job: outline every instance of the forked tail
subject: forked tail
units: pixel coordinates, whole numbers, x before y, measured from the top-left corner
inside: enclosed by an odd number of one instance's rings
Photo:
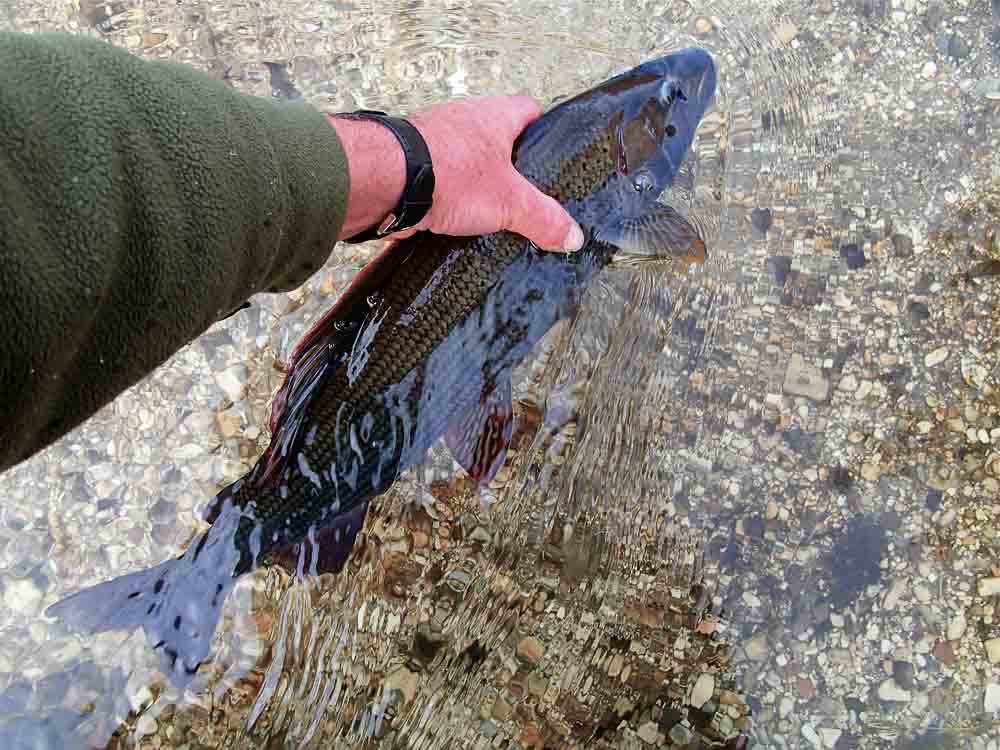
[[[124,575],[73,594],[49,607],[46,613],[61,620],[73,629],[93,633],[114,630],[130,630],[142,625],[153,648],[162,652],[165,663],[165,671],[172,683],[181,688],[190,682],[200,665],[208,656],[224,603],[238,576],[237,567],[241,556],[236,544],[236,531],[243,513],[230,505],[221,512],[212,527],[193,542],[184,555],[146,570]]]

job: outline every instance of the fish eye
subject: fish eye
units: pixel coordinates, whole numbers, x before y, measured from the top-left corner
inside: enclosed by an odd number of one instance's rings
[[[650,175],[645,172],[639,172],[634,178],[632,182],[634,189],[639,193],[651,191],[654,187],[653,181]]]
[[[378,305],[381,299],[381,295],[377,292],[372,294],[367,297],[367,303],[370,307],[374,307]]]
[[[671,137],[675,136],[677,132],[677,128],[672,124],[668,124],[665,129],[665,133],[667,137]]]

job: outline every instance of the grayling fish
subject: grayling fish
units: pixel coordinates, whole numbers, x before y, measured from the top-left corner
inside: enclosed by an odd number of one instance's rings
[[[391,247],[367,266],[333,307],[302,340],[291,357],[289,373],[272,406],[272,442],[249,473],[219,493],[207,515],[212,525],[180,558],[85,589],[52,606],[48,612],[73,627],[94,632],[143,626],[152,645],[166,656],[171,680],[183,686],[207,657],[224,601],[236,580],[267,558],[293,554],[304,573],[338,568],[347,557],[371,499],[385,492],[401,472],[419,463],[440,437],[473,478],[487,483],[503,463],[512,431],[511,372],[555,323],[573,314],[589,282],[605,267],[659,259],[684,264],[704,261],[705,247],[696,230],[673,209],[657,201],[684,161],[700,120],[713,100],[717,78],[712,58],[702,49],[688,49],[643,64],[553,108],[528,127],[515,145],[514,166],[543,191],[559,200],[583,227],[587,241],[583,250],[570,255],[542,252],[522,237],[508,232],[465,238],[420,233]]]

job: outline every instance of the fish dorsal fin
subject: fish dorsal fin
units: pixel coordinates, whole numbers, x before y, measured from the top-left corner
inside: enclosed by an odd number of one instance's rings
[[[309,403],[327,379],[349,356],[358,330],[370,310],[369,298],[380,290],[386,281],[412,254],[395,243],[388,246],[362,269],[334,304],[301,339],[289,359],[286,378],[273,399],[271,415],[271,442],[254,471],[254,481],[259,485],[270,484],[297,450],[297,443],[302,434]]]
[[[707,256],[706,246],[697,227],[670,206],[657,203],[650,210],[639,216],[624,218],[599,231],[594,239],[618,248],[619,252],[613,261],[613,265],[631,265],[646,261],[675,259],[691,264],[704,262]]]
[[[482,484],[489,483],[504,463],[513,430],[513,417],[510,380],[505,380],[484,394],[479,404],[451,426],[445,435],[445,441],[456,460],[474,480]]]

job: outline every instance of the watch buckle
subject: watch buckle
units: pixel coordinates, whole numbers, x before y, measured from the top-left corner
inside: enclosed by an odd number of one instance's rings
[[[383,235],[391,233],[393,227],[398,223],[398,219],[395,213],[390,212],[383,222],[379,226],[377,231],[379,235]]]

